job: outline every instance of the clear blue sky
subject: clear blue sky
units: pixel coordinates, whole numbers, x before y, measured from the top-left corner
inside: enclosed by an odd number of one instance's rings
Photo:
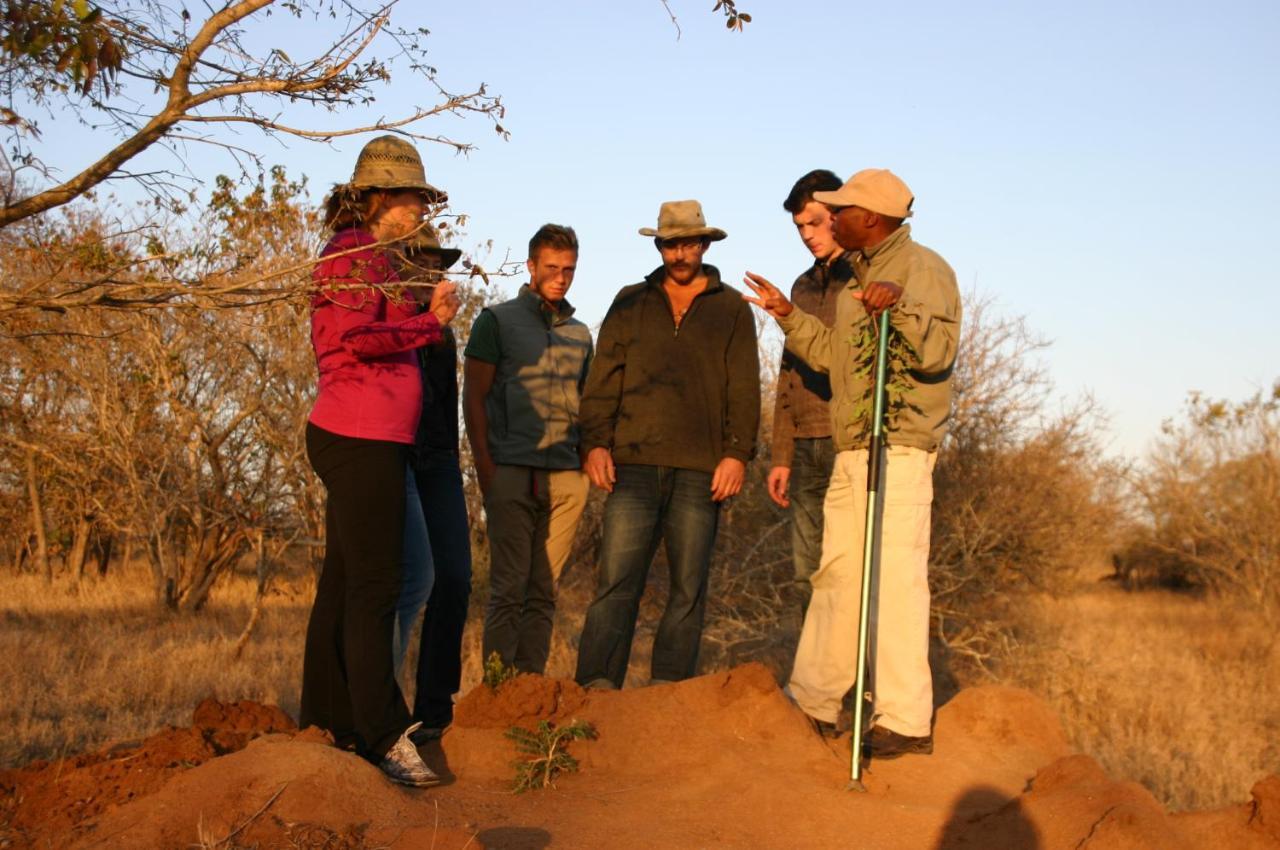
[[[492,238],[496,253],[521,257],[527,237],[545,220],[572,224],[583,245],[572,298],[584,319],[597,323],[616,290],[654,268],[658,254],[636,228],[652,225],[663,199],[699,198],[710,222],[731,234],[707,256],[734,283],[747,268],[787,284],[809,261],[780,205],[794,179],[813,167],[827,167],[845,176],[864,167],[892,167],[916,193],[915,237],[950,260],[964,288],[975,284],[1054,342],[1045,359],[1064,399],[1091,390],[1112,417],[1112,451],[1137,454],[1192,390],[1240,398],[1280,377],[1280,153],[1280,2],[895,3],[739,1],[755,17],[744,33],[729,33],[708,0],[670,0],[684,33],[679,39],[659,0],[526,3],[471,0],[462,4],[405,3],[400,22],[429,27],[431,56],[447,86],[460,91],[483,80],[507,105],[505,143],[482,120],[440,122],[439,127],[479,145],[467,158],[425,147],[429,179],[449,191],[455,211],[468,213],[470,243]],[[331,148],[296,143],[269,159],[309,175],[317,194],[348,175],[362,140],[343,140]],[[369,115],[392,114],[429,95],[393,84]],[[281,44],[299,59],[307,29],[291,25]],[[205,153],[209,176],[231,166]]]

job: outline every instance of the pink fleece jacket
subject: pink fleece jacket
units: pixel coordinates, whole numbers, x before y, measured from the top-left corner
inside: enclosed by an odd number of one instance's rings
[[[395,284],[399,279],[384,251],[360,247],[376,244],[374,237],[362,230],[350,229],[337,232],[324,249],[312,276],[317,288],[311,302],[311,336],[319,373],[317,397],[308,420],[326,431],[350,437],[413,444],[421,410],[422,390],[418,359],[414,350],[442,339],[442,328],[431,312],[420,312],[410,294],[397,287],[377,287],[369,284]]]

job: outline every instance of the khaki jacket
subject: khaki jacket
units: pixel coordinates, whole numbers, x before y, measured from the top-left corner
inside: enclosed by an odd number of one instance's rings
[[[871,281],[888,281],[903,287],[902,299],[890,310],[890,324],[917,353],[903,399],[907,404],[886,420],[886,443],[935,452],[946,432],[951,402],[951,381],[960,335],[961,302],[954,272],[938,254],[912,240],[909,226],[904,226],[873,248],[852,253],[854,277],[838,298],[835,326],[828,328],[819,319],[798,308],[779,322],[786,335],[786,347],[816,369],[830,373],[832,388],[832,437],[837,452],[866,447],[869,429],[863,420],[871,414],[858,411],[860,401],[869,396],[873,375],[858,375],[855,366],[864,353],[853,348],[869,319],[860,302],[849,294]]]

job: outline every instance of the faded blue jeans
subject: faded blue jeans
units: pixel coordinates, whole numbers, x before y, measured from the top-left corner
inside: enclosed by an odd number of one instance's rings
[[[416,678],[416,690],[413,718],[430,728],[443,728],[452,722],[453,698],[460,688],[462,638],[467,615],[472,576],[470,534],[461,471],[454,457],[450,462],[434,462],[418,468],[415,476],[428,531],[435,578],[424,613]]]
[[[405,516],[403,533],[400,594],[396,608],[396,624],[393,647],[393,670],[398,673],[402,665],[412,630],[432,591],[434,580],[434,567],[427,526],[412,466],[405,470]]]
[[[690,678],[696,669],[706,604],[709,567],[718,525],[719,505],[711,499],[711,472],[621,463],[616,469],[616,483],[605,503],[597,595],[588,610],[580,640],[576,679],[583,686],[604,679],[620,688],[625,680],[639,606],[650,566],[660,541],[664,542],[670,573],[670,595],[655,637],[652,656],[651,678],[672,681]]]
[[[823,529],[823,506],[835,461],[835,453],[832,438],[795,438],[789,489],[791,505],[792,546],[795,582],[803,587],[807,599],[809,589],[809,579],[819,566],[821,557]]]

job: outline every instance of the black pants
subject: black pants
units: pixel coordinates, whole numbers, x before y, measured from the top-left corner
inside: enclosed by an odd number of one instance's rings
[[[360,754],[377,764],[412,721],[393,672],[393,633],[401,580],[401,553],[405,506],[405,472],[407,447],[396,443],[344,437],[307,424],[306,441],[309,460],[328,491],[326,511],[326,552],[306,635],[300,718],[301,726],[313,725],[329,730],[340,744],[354,744]]]
[[[456,461],[451,464],[437,463],[416,470],[416,482],[426,521],[435,570],[435,580],[425,609],[416,679],[416,693],[413,717],[428,727],[443,728],[452,722],[453,696],[460,688],[462,639],[467,616],[472,574],[469,526],[461,473]]]

